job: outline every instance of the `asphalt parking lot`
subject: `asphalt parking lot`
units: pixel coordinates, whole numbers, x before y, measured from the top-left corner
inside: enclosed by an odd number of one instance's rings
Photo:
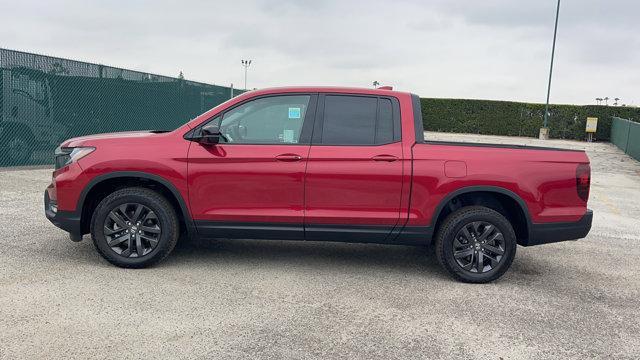
[[[49,223],[43,215],[42,194],[49,181],[51,170],[0,170],[0,358],[171,358],[343,358],[347,359],[442,358],[514,359],[531,358],[599,358],[640,359],[640,211],[640,164],[609,144],[552,140],[543,145],[587,149],[592,162],[593,176],[590,206],[595,212],[593,229],[585,240],[519,249],[510,271],[497,282],[485,285],[455,283],[438,265],[434,255],[420,248],[354,244],[271,241],[223,241],[194,245],[181,243],[170,257],[152,269],[126,270],[111,266],[96,253],[88,236],[80,244],[69,241],[66,234]],[[539,143],[531,139],[428,133],[427,138],[514,143]]]

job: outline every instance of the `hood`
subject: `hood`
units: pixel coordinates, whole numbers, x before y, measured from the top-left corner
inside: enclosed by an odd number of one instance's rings
[[[159,134],[166,133],[166,131],[129,131],[127,132],[119,132],[98,134],[90,135],[68,139],[61,144],[61,147],[73,147],[87,145],[95,141],[114,139],[123,138],[140,138],[156,136]]]

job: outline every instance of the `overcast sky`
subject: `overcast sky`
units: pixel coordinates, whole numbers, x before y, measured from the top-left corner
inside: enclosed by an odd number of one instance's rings
[[[217,84],[243,86],[241,59],[252,59],[248,80],[249,88],[291,85],[331,85],[370,86],[373,80],[427,97],[470,98],[540,102],[545,101],[556,0],[402,0],[390,1],[254,0],[218,1],[0,1],[0,47],[76,59],[173,76],[182,71],[187,79]],[[621,103],[640,105],[640,1],[562,0],[551,99],[553,103],[594,103],[596,97],[621,97]]]

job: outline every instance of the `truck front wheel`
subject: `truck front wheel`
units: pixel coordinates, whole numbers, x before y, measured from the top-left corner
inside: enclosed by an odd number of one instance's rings
[[[477,283],[485,283],[498,279],[508,270],[515,256],[516,250],[516,237],[510,222],[501,214],[491,209],[480,206],[468,206],[451,213],[444,221],[440,227],[435,240],[437,258],[441,265],[456,279],[464,282]]]
[[[119,189],[105,197],[97,206],[92,217],[90,230],[94,244],[99,253],[108,261],[116,266],[128,268],[140,268],[152,265],[160,261],[168,255],[176,245],[179,234],[179,222],[175,211],[169,201],[158,193],[150,189],[138,187]]]

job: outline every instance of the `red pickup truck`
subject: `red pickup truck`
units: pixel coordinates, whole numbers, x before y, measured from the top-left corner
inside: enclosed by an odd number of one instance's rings
[[[438,260],[455,279],[468,282],[489,282],[503,275],[514,259],[517,245],[529,246],[585,237],[591,228],[592,213],[587,207],[590,185],[590,162],[584,151],[518,146],[438,142],[425,140],[419,97],[412,94],[384,89],[290,87],[252,91],[231,99],[171,132],[150,131],[94,135],[67,140],[56,150],[54,178],[45,193],[45,213],[52,223],[70,233],[71,240],[78,241],[89,232],[99,253],[112,264],[135,269],[157,263],[171,252],[180,236],[203,238],[316,240],[411,245],[434,245]]]

